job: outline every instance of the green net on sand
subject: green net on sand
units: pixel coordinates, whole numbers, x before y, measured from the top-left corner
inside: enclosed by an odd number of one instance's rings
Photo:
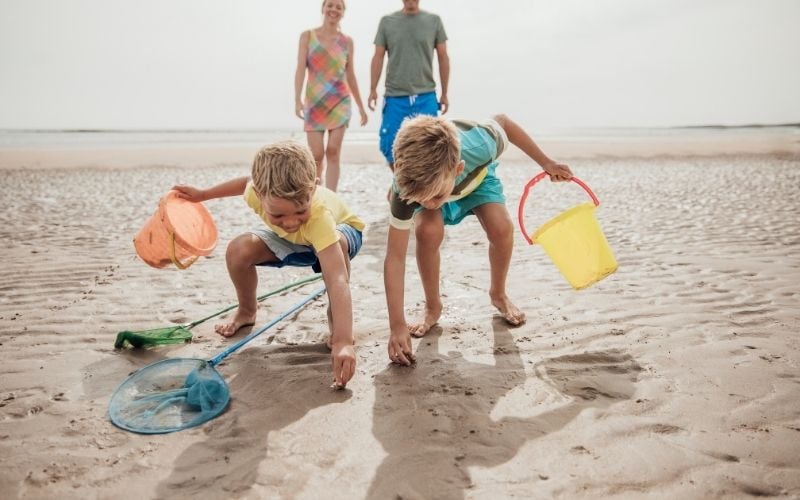
[[[126,330],[118,332],[114,345],[115,349],[121,349],[127,344],[134,348],[140,348],[189,342],[192,338],[191,328],[235,308],[239,304],[234,304],[197,321],[185,324],[153,329],[134,331]],[[321,273],[309,277],[297,280],[257,297],[258,302],[285,291],[321,279]]]

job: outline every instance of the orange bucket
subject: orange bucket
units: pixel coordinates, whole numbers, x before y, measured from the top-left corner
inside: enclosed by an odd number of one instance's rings
[[[208,210],[200,203],[194,203],[178,197],[176,191],[172,190],[160,199],[158,208],[134,238],[134,244],[137,254],[149,265],[156,268],[163,268],[171,263],[180,269],[186,269],[200,257],[209,255],[215,247],[218,239],[218,231]]]

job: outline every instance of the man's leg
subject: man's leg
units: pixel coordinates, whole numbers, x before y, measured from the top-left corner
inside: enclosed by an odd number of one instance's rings
[[[409,96],[393,96],[384,98],[385,101],[382,114],[382,119],[379,137],[380,137],[380,149],[387,162],[393,171],[394,161],[392,148],[394,140],[401,125],[404,119],[411,115],[412,111]]]

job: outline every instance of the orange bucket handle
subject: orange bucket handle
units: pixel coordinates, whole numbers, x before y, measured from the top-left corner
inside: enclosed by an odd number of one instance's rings
[[[533,244],[534,242],[525,228],[524,221],[524,210],[526,201],[530,191],[534,185],[541,181],[544,177],[550,175],[546,172],[542,172],[534,177],[525,185],[518,207],[518,225],[525,239],[529,244]],[[592,200],[595,206],[599,206],[600,202],[591,189],[582,181],[574,176],[570,179],[585,190]]]
[[[181,263],[176,254],[176,241],[174,232],[170,232],[170,259],[177,268],[181,270],[185,270],[195,262],[199,257],[195,255],[189,258],[185,263]]]

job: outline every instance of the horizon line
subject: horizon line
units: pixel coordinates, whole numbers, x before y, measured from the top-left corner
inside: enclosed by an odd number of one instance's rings
[[[0,133],[12,132],[17,133],[125,133],[137,132],[144,133],[218,133],[222,132],[231,133],[243,132],[247,133],[262,132],[275,132],[297,134],[302,134],[303,130],[276,127],[276,128],[132,128],[0,128]],[[688,125],[658,126],[603,126],[595,127],[555,128],[544,132],[559,132],[600,130],[670,130],[693,129],[746,129],[769,128],[800,128],[800,122],[786,122],[782,123],[755,123],[734,125],[718,124]],[[377,129],[373,130],[355,131],[355,133],[364,132],[377,133]]]

